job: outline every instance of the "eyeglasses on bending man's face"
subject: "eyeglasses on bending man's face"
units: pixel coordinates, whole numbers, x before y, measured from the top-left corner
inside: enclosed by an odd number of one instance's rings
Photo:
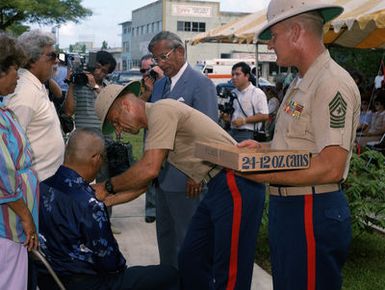
[[[162,54],[158,57],[153,57],[153,59],[155,63],[159,63],[160,61],[165,62],[168,60],[171,54],[175,49],[176,48],[172,48],[171,50],[164,54]]]

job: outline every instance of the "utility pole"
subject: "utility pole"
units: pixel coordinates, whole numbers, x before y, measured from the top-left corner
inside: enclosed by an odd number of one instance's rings
[[[52,27],[51,32],[51,33],[55,35],[57,45],[58,49],[60,45],[59,38],[59,30],[61,26],[60,25],[56,25]]]

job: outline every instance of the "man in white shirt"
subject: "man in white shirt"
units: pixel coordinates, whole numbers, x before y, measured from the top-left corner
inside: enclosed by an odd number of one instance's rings
[[[33,152],[33,167],[37,172],[39,180],[42,181],[53,175],[63,162],[64,152],[64,142],[61,131],[60,124],[54,105],[49,99],[47,91],[43,83],[53,76],[53,68],[57,61],[57,56],[54,50],[55,39],[52,34],[38,30],[33,30],[24,33],[18,38],[18,42],[24,49],[27,57],[27,61],[24,67],[19,70],[19,80],[15,91],[15,95],[10,97],[8,101],[8,106],[14,111],[30,142]]]
[[[234,111],[231,117],[231,129],[230,133],[235,140],[239,142],[249,139],[254,139],[254,136],[260,135],[261,138],[265,135],[261,132],[262,126],[262,122],[268,120],[268,116],[269,112],[265,93],[260,89],[253,86],[250,81],[250,66],[244,62],[238,62],[232,68],[232,80],[235,87],[233,91],[236,97],[233,100],[233,105]],[[259,141],[266,141],[260,139]]]

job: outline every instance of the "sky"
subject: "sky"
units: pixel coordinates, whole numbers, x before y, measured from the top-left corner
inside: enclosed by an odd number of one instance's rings
[[[110,47],[121,47],[121,28],[120,23],[131,20],[131,11],[156,1],[157,0],[84,0],[80,3],[85,7],[93,10],[93,15],[83,20],[79,24],[70,23],[60,26],[57,35],[60,48],[66,48],[71,44],[81,41],[90,41],[94,42],[94,47],[101,47],[102,43],[105,39]],[[214,2],[220,2],[220,11],[246,12],[254,12],[266,7],[270,0],[218,0],[220,1],[210,0]],[[41,26],[33,25],[32,28],[40,28],[46,31],[51,31],[52,26]]]

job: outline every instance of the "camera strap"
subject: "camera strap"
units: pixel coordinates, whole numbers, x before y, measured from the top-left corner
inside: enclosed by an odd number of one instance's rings
[[[239,105],[239,107],[241,111],[246,118],[248,117],[243,108],[238,98],[238,96],[236,93],[236,98],[235,98],[237,101]],[[253,113],[254,116],[255,114],[255,110],[253,105],[251,102]],[[254,123],[254,128],[253,130],[255,133],[256,129],[256,124],[254,121],[253,125]]]
[[[254,124],[254,128],[253,131],[256,132],[260,130],[257,128],[259,130],[256,130],[256,122],[252,123]],[[252,105],[253,115],[255,115],[255,110],[253,104]]]

